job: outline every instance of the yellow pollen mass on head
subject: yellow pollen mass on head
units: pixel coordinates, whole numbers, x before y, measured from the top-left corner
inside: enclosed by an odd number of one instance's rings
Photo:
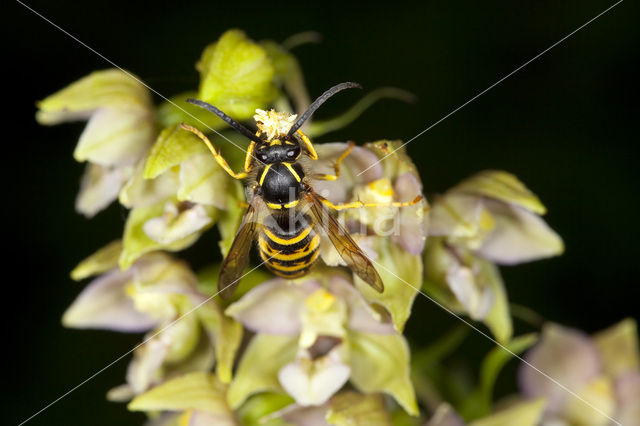
[[[267,140],[271,140],[278,136],[287,134],[295,122],[297,115],[284,112],[277,112],[273,109],[268,111],[257,109],[255,111],[254,119],[260,132],[267,135]]]
[[[325,290],[321,288],[317,290],[305,299],[305,304],[308,310],[314,312],[320,313],[325,312],[331,308],[336,300],[335,296]]]

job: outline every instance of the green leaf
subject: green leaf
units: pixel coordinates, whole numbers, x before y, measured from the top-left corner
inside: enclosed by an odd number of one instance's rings
[[[487,170],[479,173],[465,180],[454,187],[451,191],[457,191],[479,196],[491,198],[510,204],[519,206],[538,214],[542,215],[546,213],[546,209],[536,195],[534,194],[514,175],[504,171],[494,170]]]
[[[205,144],[199,137],[192,133],[183,129],[178,125],[174,125],[166,128],[161,132],[146,158],[144,168],[144,179],[152,179],[163,173],[167,170],[179,164],[194,155],[209,152]]]
[[[258,334],[253,337],[246,350],[240,362],[234,378],[229,387],[228,396],[228,403],[233,409],[237,409],[250,395],[263,391],[284,392],[278,380],[278,372],[285,364],[294,361],[298,347],[296,337],[274,335]]]
[[[339,426],[376,425],[392,425],[391,420],[385,408],[383,399],[381,395],[364,395],[350,391],[346,391],[338,394],[332,398],[330,407],[327,412],[326,417],[327,422],[332,425]]]
[[[151,206],[134,208],[130,213],[126,221],[123,239],[123,250],[119,258],[119,264],[122,269],[126,269],[141,256],[146,253],[156,250],[179,251],[193,244],[198,238],[200,234],[199,232],[194,233],[172,243],[167,245],[163,245],[149,238],[143,229],[144,223],[150,219],[162,216],[164,212],[164,201]]]
[[[541,399],[530,401],[520,402],[487,417],[471,422],[468,426],[510,426],[514,425],[523,426],[535,426],[539,424],[543,414],[545,406],[545,401]]]
[[[225,386],[218,382],[213,374],[202,372],[194,372],[169,380],[138,396],[128,404],[128,410],[133,411],[159,411],[163,410],[176,411],[196,410],[214,414],[221,414],[232,415],[226,403],[225,398]]]
[[[468,396],[461,406],[459,411],[464,418],[468,420],[475,419],[488,415],[491,411],[494,385],[500,372],[507,363],[514,358],[514,354],[519,355],[534,344],[535,344],[538,338],[537,334],[532,333],[517,337],[504,345],[506,349],[498,346],[492,349],[483,360],[480,371],[480,382],[472,394]]]
[[[96,252],[79,263],[71,272],[71,278],[76,281],[79,281],[85,278],[103,273],[118,266],[118,259],[122,250],[122,244],[121,240],[115,240],[100,249]]]
[[[348,342],[350,346],[350,360],[349,364],[352,370],[350,379],[356,388],[365,393],[385,392],[393,396],[400,405],[410,414],[415,416],[419,414],[414,392],[410,379],[409,362],[409,348],[403,336],[394,334],[390,335],[363,333],[351,331],[348,338]]]
[[[384,293],[379,293],[374,290],[366,283],[354,274],[355,285],[362,294],[369,302],[378,304],[386,308],[390,313],[396,330],[402,331],[406,322],[410,315],[413,302],[422,284],[422,276],[423,270],[422,259],[420,255],[412,255],[393,243],[387,238],[379,236],[376,240],[375,249],[379,257],[373,263],[384,284]]]
[[[216,43],[208,46],[205,50],[197,67],[201,75],[201,82],[199,92],[199,98],[215,105],[227,114],[236,119],[241,120],[247,119],[253,116],[255,109],[262,108],[276,98],[278,92],[273,82],[274,68],[265,50],[247,38],[243,32],[238,30],[231,30],[224,33]]]

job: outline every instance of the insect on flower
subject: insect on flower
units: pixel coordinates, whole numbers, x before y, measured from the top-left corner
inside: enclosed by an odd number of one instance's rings
[[[349,268],[377,291],[382,292],[384,288],[381,278],[370,261],[346,230],[331,214],[329,209],[336,210],[369,207],[390,206],[401,207],[415,204],[421,200],[421,195],[409,202],[369,203],[358,201],[342,204],[334,204],[314,191],[311,185],[311,179],[336,180],[340,174],[340,164],[353,148],[353,143],[339,156],[334,165],[334,175],[312,173],[312,162],[301,154],[312,160],[319,159],[311,141],[300,129],[307,119],[329,98],[340,91],[350,88],[362,88],[358,83],[346,82],[332,87],[315,100],[300,117],[283,112],[256,110],[255,120],[259,129],[255,134],[214,106],[200,100],[188,99],[187,102],[200,106],[215,114],[241,134],[251,140],[244,162],[244,171],[236,173],[203,133],[191,126],[182,124],[183,128],[199,136],[206,144],[218,163],[228,174],[237,179],[248,179],[246,190],[248,207],[232,246],[222,264],[218,285],[222,297],[227,298],[231,296],[248,264],[251,245],[257,236],[260,255],[270,270],[280,277],[292,279],[305,275],[316,262],[319,254],[320,236],[317,231],[323,229]]]

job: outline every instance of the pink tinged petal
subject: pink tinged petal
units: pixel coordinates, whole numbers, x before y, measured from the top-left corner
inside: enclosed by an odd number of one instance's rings
[[[626,426],[640,426],[640,371],[634,371],[622,375],[617,378],[614,383],[614,388],[617,404],[617,408],[615,417],[617,421]]]
[[[543,372],[568,388],[576,392],[600,375],[603,367],[596,347],[587,335],[577,330],[554,324],[544,326],[541,341],[526,354],[525,360]],[[559,414],[567,403],[567,398],[572,398],[570,394],[534,369],[525,364],[520,364],[518,376],[520,387],[526,397],[545,397],[547,401],[547,413]]]
[[[135,394],[139,394],[145,392],[154,382],[157,377],[160,368],[169,353],[169,345],[160,338],[152,338],[136,349],[134,357],[127,369],[126,379]]]
[[[425,213],[426,203],[424,200],[414,205],[401,208],[399,214],[399,225],[398,232],[394,232],[392,239],[396,243],[412,254],[420,254],[424,249],[426,238],[426,220],[427,216]],[[417,196],[422,194],[422,185],[413,173],[407,172],[397,178],[394,185],[394,191],[397,201],[406,202],[414,200]]]
[[[329,288],[331,293],[344,299],[347,303],[349,311],[348,327],[351,329],[366,332],[380,334],[391,334],[395,332],[392,322],[383,320],[382,316],[370,305],[350,282],[341,277],[334,277],[329,284]]]
[[[349,201],[354,185],[362,184],[382,178],[383,174],[383,170],[382,166],[378,161],[378,157],[371,151],[357,145],[341,164],[341,174],[338,180],[332,181],[314,180],[312,185],[315,191],[324,196],[334,203],[340,203]],[[326,143],[315,147],[319,157],[319,165],[314,169],[318,173],[334,174],[333,163],[348,147],[347,143],[335,142],[337,143]],[[358,175],[366,169],[369,169],[360,175]]]
[[[179,207],[172,202],[167,202],[162,216],[147,220],[143,225],[144,232],[149,238],[158,243],[164,245],[168,245],[182,239],[199,231],[212,222],[204,206],[196,204],[183,211],[179,211]]]
[[[451,265],[447,271],[446,280],[449,287],[459,302],[464,306],[465,310],[473,320],[482,320],[486,318],[494,304],[494,295],[492,289],[487,287],[482,288],[477,281],[475,276],[470,268],[462,266],[456,262]]]
[[[477,252],[483,257],[499,264],[512,265],[557,255],[564,250],[563,242],[556,232],[552,230],[544,220],[535,214],[522,208],[493,201],[486,201],[486,206],[495,219],[495,227],[484,240]]]
[[[434,236],[446,236],[452,238],[471,238],[476,237],[480,230],[480,222],[483,212],[484,204],[479,197],[459,194],[446,194],[433,203],[429,216],[429,235]]]
[[[278,373],[279,382],[287,392],[295,399],[297,404],[304,406],[315,406],[324,404],[327,400],[347,382],[351,371],[349,367],[342,362],[339,355],[339,350],[333,350],[330,354],[314,361],[307,358],[300,358],[293,362],[285,365]]]
[[[188,426],[237,426],[237,423],[231,415],[216,414],[208,413],[201,411],[193,411],[188,420]]]
[[[448,403],[441,403],[437,408],[434,414],[424,426],[466,426],[463,420]]]
[[[90,163],[85,166],[85,171],[81,180],[80,190],[76,198],[75,205],[75,210],[89,219],[105,208],[118,198],[118,195],[131,173],[131,168],[127,167],[106,167]]]
[[[131,273],[114,270],[92,281],[82,292],[65,312],[62,319],[63,326],[74,328],[85,328],[104,329],[127,332],[140,332],[148,330],[156,325],[157,321],[136,309],[133,302],[126,293],[126,287],[131,281]]]
[[[313,406],[301,407],[294,404],[282,410],[281,418],[287,422],[296,426],[329,426],[325,419],[327,412],[327,404],[319,406]]]
[[[226,309],[225,314],[237,320],[250,330],[261,333],[281,335],[294,335],[299,333],[302,327],[301,318],[305,298],[313,292],[319,285],[315,282],[306,282],[302,284],[290,284],[281,279],[274,279],[255,287],[244,295],[240,300],[232,304]]]

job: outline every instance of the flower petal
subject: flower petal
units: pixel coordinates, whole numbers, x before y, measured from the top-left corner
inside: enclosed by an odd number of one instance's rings
[[[138,332],[148,330],[156,324],[156,320],[136,309],[133,302],[127,294],[125,288],[130,282],[132,278],[130,273],[113,270],[91,282],[76,299],[63,315],[62,322],[65,327],[76,328],[88,328],[107,329],[128,332]]]
[[[593,339],[602,357],[605,371],[609,376],[614,377],[627,372],[640,369],[640,357],[638,341],[638,332],[635,320],[631,318],[628,318],[615,325],[594,335]]]
[[[162,130],[148,154],[144,162],[143,175],[145,179],[151,179],[155,178],[194,155],[207,153],[209,152],[203,142],[194,134],[181,128],[180,126],[176,124]]]
[[[339,426],[358,425],[378,425],[383,426],[385,425],[392,426],[391,418],[385,409],[384,401],[381,395],[364,395],[350,391],[346,391],[338,394],[331,400],[330,407],[326,415],[327,422],[333,425]]]
[[[385,335],[355,332],[351,332],[348,340],[349,344],[350,359],[349,364],[352,370],[351,381],[357,389],[365,393],[382,392],[390,394],[410,415],[418,415],[418,409],[412,384],[409,375],[409,348],[403,336],[399,335]]]
[[[411,307],[423,281],[422,274],[423,268],[421,256],[413,255],[402,249],[384,237],[376,237],[376,243],[375,247],[379,257],[373,264],[383,281],[385,288],[382,294],[374,290],[354,274],[356,288],[360,291],[367,301],[380,305],[387,309],[391,315],[395,329],[401,331],[410,315]]]
[[[39,111],[36,116],[39,123],[47,125],[57,124],[61,122],[86,118],[95,110],[102,107],[130,107],[143,110],[148,108],[151,102],[151,98],[147,88],[138,81],[119,69],[110,69],[94,72],[41,101],[37,103]]]
[[[221,414],[231,417],[232,414],[225,401],[225,393],[226,387],[217,381],[214,375],[204,372],[194,372],[177,377],[159,385],[139,396],[129,403],[128,409],[132,411],[174,411],[195,410],[211,414]]]
[[[160,244],[149,237],[143,229],[144,224],[151,219],[161,217],[164,212],[165,203],[161,202],[148,207],[139,207],[135,208],[130,212],[126,222],[123,239],[123,249],[119,261],[120,268],[126,269],[141,256],[146,253],[157,250],[162,249],[170,251],[176,251],[184,249],[194,243],[199,237],[198,231],[190,234],[179,240],[167,245]]]
[[[465,426],[465,423],[462,419],[449,404],[445,403],[441,403],[436,409],[433,415],[425,425],[426,426]]]
[[[154,140],[156,131],[151,112],[146,110],[103,108],[98,110],[92,115],[79,140],[74,153],[74,157],[78,162],[88,161],[105,166],[116,165],[133,165],[144,155]]]
[[[285,391],[295,399],[297,404],[304,406],[316,406],[324,404],[331,396],[347,382],[351,369],[341,361],[339,350],[334,349],[327,355],[317,360],[313,361],[307,358],[300,358],[282,367],[278,373],[278,379]]]
[[[545,405],[544,399],[537,399],[537,400],[521,402],[514,404],[487,417],[471,422],[468,426],[505,426],[509,425],[528,426],[534,426],[539,425],[544,411]]]
[[[96,252],[79,263],[71,272],[71,278],[76,281],[111,270],[118,266],[118,258],[122,250],[122,242],[119,240],[115,240],[100,249]]]
[[[131,167],[110,167],[97,165],[89,162],[85,167],[85,171],[81,180],[80,190],[75,202],[75,210],[86,217],[91,218],[104,209],[118,198],[119,192],[129,178],[132,172]]]
[[[128,208],[141,207],[147,207],[167,199],[175,195],[179,186],[179,176],[177,172],[170,171],[152,179],[146,179],[143,175],[143,162],[139,162],[132,175],[119,193],[119,203]]]
[[[633,371],[620,376],[615,380],[614,385],[617,403],[617,408],[615,416],[617,421],[626,426],[636,425],[640,424],[640,404],[637,402],[640,401],[640,371]]]
[[[180,169],[180,186],[178,190],[177,197],[180,201],[187,201],[200,204],[211,205],[221,209],[227,210],[229,200],[228,189],[231,184],[231,179],[228,175],[216,162],[210,152],[193,155],[182,163]]]
[[[276,97],[278,93],[273,81],[274,69],[265,50],[247,38],[243,32],[238,30],[231,30],[224,33],[217,42],[210,45],[205,49],[197,66],[201,76],[201,82],[198,98],[214,104],[228,115],[239,120],[247,119],[253,116],[255,109],[264,107]]]
[[[615,400],[612,381],[609,377],[602,375],[580,388],[577,393],[580,399],[573,397],[568,398],[564,411],[563,417],[573,424],[589,426],[606,426],[611,424],[610,417],[614,416],[615,406]],[[591,407],[597,408],[597,411]]]
[[[143,232],[150,238],[159,244],[166,246],[183,239],[201,230],[213,221],[208,210],[203,205],[195,204],[182,209],[182,205],[178,205],[171,201],[165,203],[164,215],[149,219],[143,225]]]
[[[399,212],[399,223],[398,232],[394,232],[392,238],[395,243],[398,244],[410,253],[416,255],[421,253],[424,249],[427,234],[426,229],[427,214],[428,208],[426,201],[423,200],[414,205],[401,208]],[[394,184],[394,190],[397,201],[406,202],[414,200],[417,196],[422,194],[422,185],[416,176],[410,172],[406,172],[398,177]]]
[[[463,181],[454,187],[451,191],[461,193],[469,194],[491,199],[523,208],[537,214],[543,215],[547,210],[535,194],[534,194],[514,175],[504,171],[494,170],[487,170],[479,173]]]
[[[558,255],[564,251],[564,246],[561,238],[538,216],[524,209],[496,202],[487,201],[487,207],[495,218],[495,227],[492,231],[484,240],[478,251],[485,258],[500,264],[510,265]]]
[[[249,344],[240,362],[234,378],[229,387],[227,398],[231,408],[236,409],[244,402],[247,397],[257,392],[268,391],[282,392],[282,388],[278,379],[278,371],[285,365],[295,359],[297,348],[296,337],[261,334],[256,334]]]
[[[275,279],[266,282],[250,290],[238,301],[229,306],[224,313],[234,318],[250,330],[262,333],[284,335],[295,335],[301,331],[301,319],[305,299],[319,284],[310,282],[302,286],[289,284],[284,279]]]
[[[570,389],[579,389],[600,375],[601,368],[601,361],[596,347],[589,337],[579,331],[554,324],[549,324],[544,327],[540,342],[526,354],[525,359],[534,366]],[[559,413],[567,403],[567,399],[572,397],[564,390],[532,368],[522,363],[519,369],[519,383],[524,395],[530,397],[547,397],[547,410],[551,413]]]

